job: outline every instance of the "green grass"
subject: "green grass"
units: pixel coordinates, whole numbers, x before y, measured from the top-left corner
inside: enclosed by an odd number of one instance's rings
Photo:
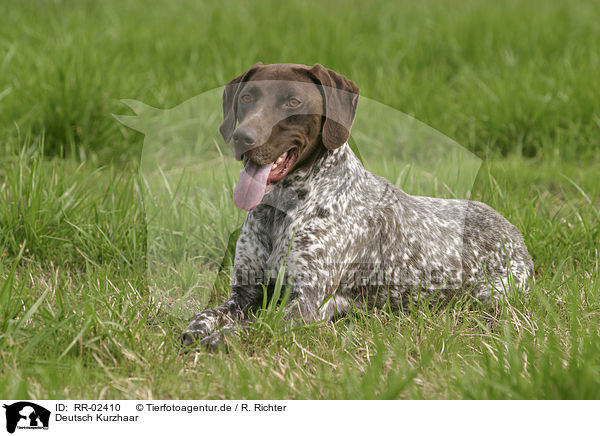
[[[12,2],[0,22],[0,398],[599,398],[600,387],[600,184],[599,45],[598,3],[591,1],[484,2],[472,0],[351,4],[339,2],[226,2],[165,2],[151,8],[139,2]],[[471,196],[496,208],[521,230],[535,263],[536,281],[529,298],[517,295],[488,310],[461,303],[435,310],[419,306],[405,313],[374,311],[311,327],[286,330],[275,307],[266,306],[247,333],[233,340],[229,352],[180,354],[177,340],[188,312],[221,301],[227,294],[227,279],[212,287],[221,253],[243,215],[231,209],[227,187],[236,173],[227,174],[229,150],[205,176],[215,187],[209,204],[191,204],[181,216],[164,211],[170,221],[166,233],[146,225],[147,212],[154,209],[146,189],[166,189],[165,181],[189,198],[190,179],[177,189],[178,174],[152,180],[139,173],[143,136],[117,123],[111,114],[128,112],[118,100],[131,97],[161,108],[170,108],[200,93],[218,87],[256,61],[322,63],[355,79],[364,96],[415,116],[486,159],[476,179]],[[151,250],[156,247],[179,253],[175,269]],[[408,192],[420,189],[418,176],[397,179]],[[372,163],[375,172],[394,174],[387,162]],[[161,277],[170,287],[156,286]]]

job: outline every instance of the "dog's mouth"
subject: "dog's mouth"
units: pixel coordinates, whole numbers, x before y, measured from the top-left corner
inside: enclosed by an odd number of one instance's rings
[[[292,147],[282,154],[272,165],[267,181],[267,185],[273,182],[277,182],[287,175],[291,169],[296,159],[298,154],[298,150],[296,147]]]
[[[293,166],[298,156],[298,148],[292,147],[279,156],[276,161],[265,165],[260,165],[247,158],[244,159],[245,164],[234,190],[233,196],[234,202],[238,208],[249,211],[255,208],[259,204],[271,183],[279,181],[287,175]]]

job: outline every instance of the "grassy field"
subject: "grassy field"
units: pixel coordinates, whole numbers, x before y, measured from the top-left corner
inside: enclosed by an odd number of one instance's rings
[[[141,1],[6,1],[0,24],[0,398],[295,398],[526,399],[600,398],[600,74],[600,4],[593,1],[427,1],[423,2],[259,1],[157,2],[151,7]],[[485,159],[472,189],[472,197],[490,204],[521,229],[535,264],[536,282],[529,297],[513,296],[492,310],[459,303],[436,310],[421,306],[405,313],[377,312],[350,316],[331,323],[284,332],[277,311],[265,310],[243,338],[233,339],[229,352],[179,354],[178,335],[187,323],[178,297],[188,296],[200,307],[220,301],[227,295],[227,282],[212,288],[211,272],[187,263],[171,293],[158,298],[148,275],[147,182],[138,171],[145,137],[117,122],[111,114],[132,114],[119,100],[130,97],[166,109],[223,84],[257,61],[321,63],[352,78],[361,87],[361,95],[416,117]],[[174,243],[203,231],[213,235],[210,249],[220,254],[243,215],[213,202],[184,232],[171,235]],[[413,185],[400,183],[409,193]]]

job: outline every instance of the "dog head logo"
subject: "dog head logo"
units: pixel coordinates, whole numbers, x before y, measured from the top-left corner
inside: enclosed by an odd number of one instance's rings
[[[17,428],[22,429],[48,429],[51,412],[43,407],[31,402],[24,402],[17,402],[10,405],[2,405],[6,410],[6,428],[9,433],[14,433]]]

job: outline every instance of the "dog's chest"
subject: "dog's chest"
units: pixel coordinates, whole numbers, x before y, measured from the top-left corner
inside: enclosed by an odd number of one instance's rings
[[[251,232],[260,234],[264,236],[269,256],[275,250],[280,249],[287,250],[294,239],[297,243],[299,237],[307,245],[307,238],[316,240],[319,235],[323,235],[326,225],[325,221],[331,216],[330,209],[325,206],[321,205],[320,198],[314,187],[307,183],[297,183],[277,186],[266,195],[263,201],[257,208],[250,212],[246,224]]]

